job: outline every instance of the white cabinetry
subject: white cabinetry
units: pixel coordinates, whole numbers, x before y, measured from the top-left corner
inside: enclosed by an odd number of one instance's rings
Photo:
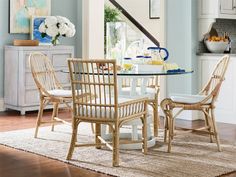
[[[216,116],[216,121],[218,122],[231,123],[236,124],[236,118],[235,120],[236,114],[236,94],[235,90],[236,86],[236,79],[235,81],[236,73],[236,55],[232,55],[230,61],[225,77],[225,80],[222,85],[220,93],[218,99],[216,103],[216,112],[215,110]],[[199,59],[199,65],[200,69],[199,74],[200,82],[199,86],[202,88],[207,82],[213,71],[215,66],[219,60],[220,60],[223,55],[218,54],[220,55],[213,55],[215,56],[207,55],[203,55],[198,57]]]
[[[199,0],[199,18],[219,18],[232,19],[236,19],[236,0]]]
[[[223,14],[236,15],[236,7],[235,0],[220,0],[220,13]]]
[[[56,76],[57,74],[59,80],[64,87],[70,87],[70,83],[69,81],[68,74],[63,73],[60,71],[67,68],[67,59],[74,56],[74,46],[58,46],[47,46],[27,47],[5,46],[5,69],[4,92],[4,97],[5,107],[7,108],[21,111],[21,114],[24,115],[26,111],[38,110],[39,102],[39,96],[38,91],[34,82],[32,76],[29,66],[28,58],[30,53],[38,51],[43,53],[49,57],[56,71]]]

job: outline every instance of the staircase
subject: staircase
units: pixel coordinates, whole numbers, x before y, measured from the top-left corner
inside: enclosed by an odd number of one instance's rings
[[[127,20],[125,21],[128,21],[133,25],[140,31],[155,45],[159,47],[160,45],[159,41],[156,38],[153,34],[146,29],[142,23],[135,19],[125,8],[125,7],[122,6],[118,1],[122,2],[123,1],[123,3],[128,1],[127,0],[107,0],[108,1],[115,7],[120,10],[120,11]],[[139,1],[136,1],[136,3],[139,3]]]

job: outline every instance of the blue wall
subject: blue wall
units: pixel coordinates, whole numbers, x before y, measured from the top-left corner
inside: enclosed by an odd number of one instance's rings
[[[77,32],[75,37],[71,38],[65,38],[60,40],[61,44],[70,45],[74,45],[76,50],[76,56],[81,57],[82,55],[81,50],[82,52],[82,0],[52,0],[52,15],[59,15],[64,16],[70,19],[76,26],[76,28]],[[1,23],[0,30],[0,97],[1,99],[4,95],[3,91],[4,85],[3,87],[4,73],[4,45],[12,44],[13,39],[29,39],[29,35],[27,34],[9,34],[8,31],[9,20],[8,16],[9,12],[9,0],[1,0],[0,3],[0,25]]]
[[[170,53],[169,62],[173,62],[184,68],[189,69],[194,69],[194,74],[185,75],[179,76],[169,76],[167,80],[167,94],[172,93],[196,93],[198,89],[197,82],[197,61],[196,57],[197,31],[197,0],[167,0],[167,8],[166,12],[167,18],[167,47]]]

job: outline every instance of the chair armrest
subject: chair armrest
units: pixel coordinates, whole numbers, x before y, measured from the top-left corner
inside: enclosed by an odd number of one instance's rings
[[[125,102],[118,104],[118,116],[119,118],[130,117],[140,114],[143,114],[147,113],[147,106],[148,98],[139,98],[141,99],[136,99]]]

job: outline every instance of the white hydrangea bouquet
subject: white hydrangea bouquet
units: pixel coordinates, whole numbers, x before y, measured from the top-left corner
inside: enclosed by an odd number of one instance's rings
[[[74,36],[76,31],[75,28],[74,24],[69,20],[65,17],[59,16],[48,16],[43,23],[41,23],[39,27],[39,31],[41,32],[41,36],[44,37],[47,35],[52,37],[52,41],[51,41],[53,45],[55,45],[59,42],[59,38],[60,36],[67,37],[72,37]]]

